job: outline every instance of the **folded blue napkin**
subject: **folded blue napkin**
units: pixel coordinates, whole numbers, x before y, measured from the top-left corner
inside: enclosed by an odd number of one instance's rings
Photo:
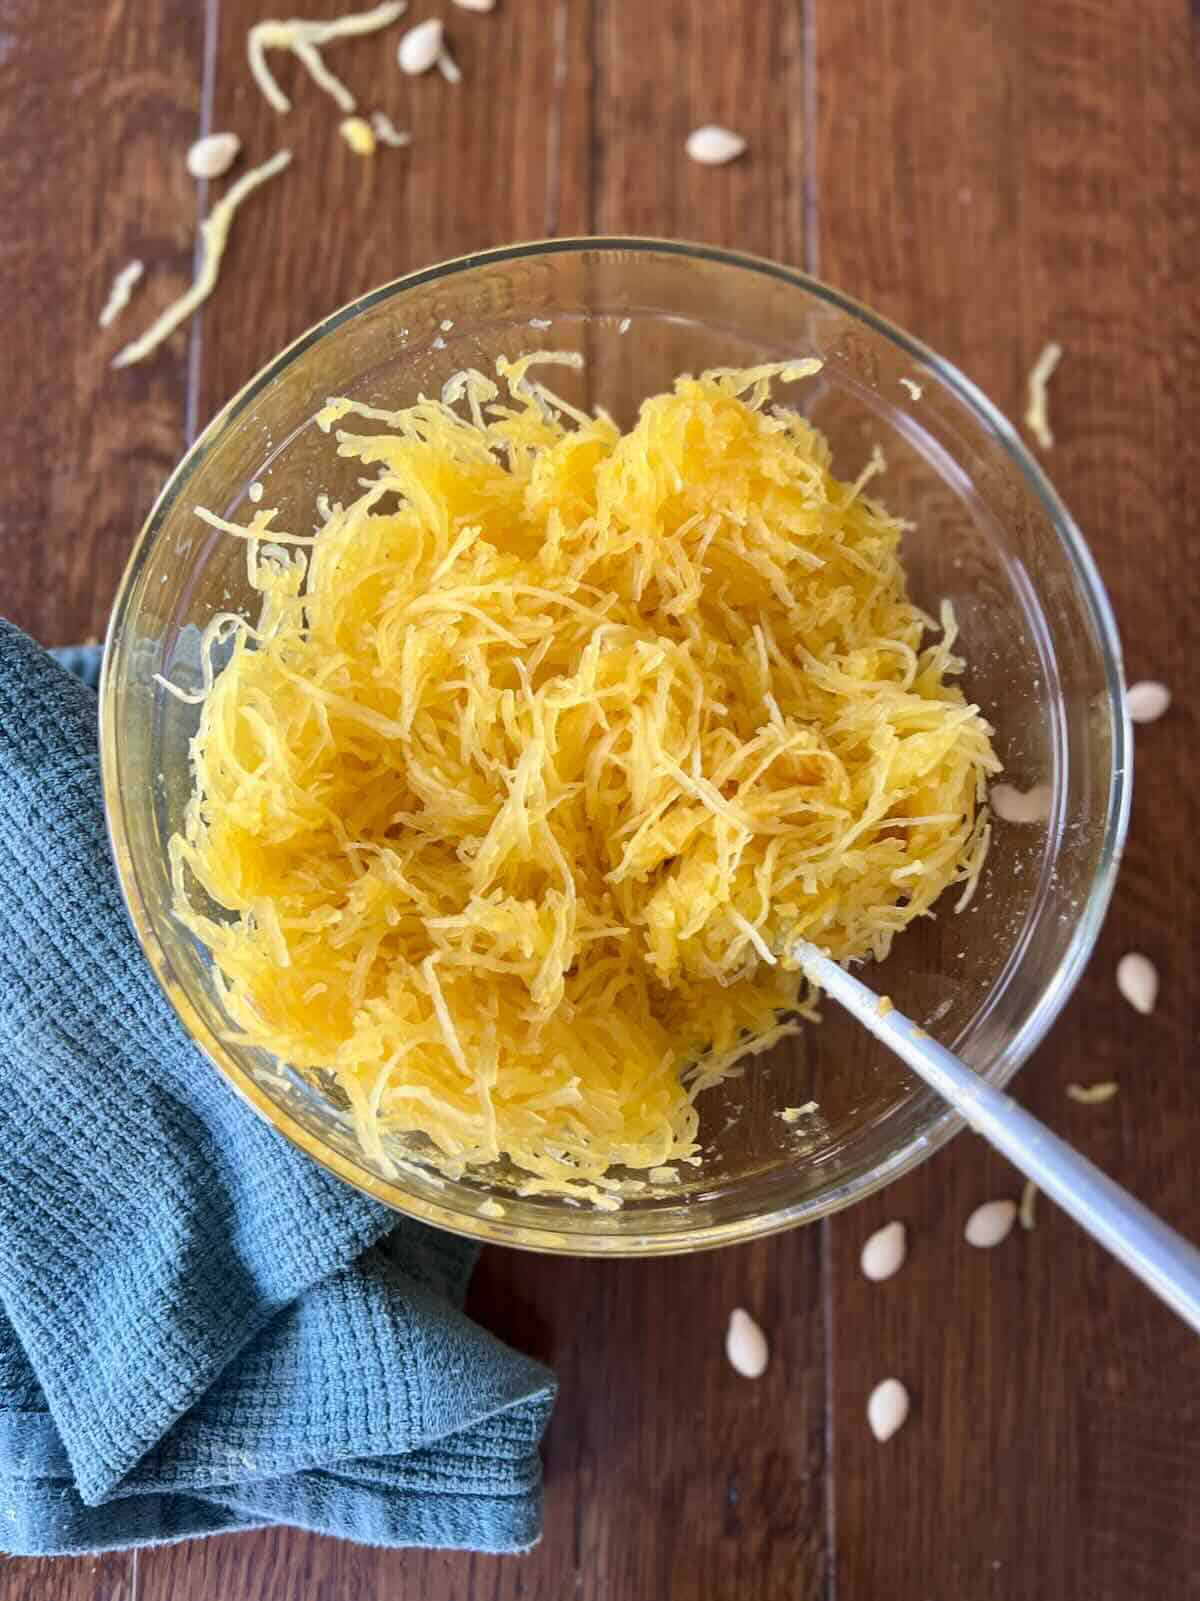
[[[427,1545],[507,1552],[527,1548],[541,1533],[540,1441],[553,1401],[552,1375],[470,1323],[461,1309],[473,1248],[387,1211],[318,1168],[247,1109],[184,1035],[142,957],[127,921],[108,854],[98,774],[95,694],[10,624],[0,623],[0,1549],[19,1555],[93,1551],[282,1522],[375,1545]],[[68,663],[95,678],[96,652]]]

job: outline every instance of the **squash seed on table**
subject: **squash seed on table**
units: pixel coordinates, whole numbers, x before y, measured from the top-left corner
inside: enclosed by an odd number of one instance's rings
[[[1164,684],[1154,681],[1141,681],[1131,685],[1126,694],[1126,705],[1133,723],[1144,724],[1157,720],[1163,716],[1169,708],[1171,701],[1170,691]]]
[[[965,1225],[964,1234],[967,1243],[978,1249],[990,1249],[1000,1244],[1010,1233],[1017,1216],[1017,1204],[1010,1199],[998,1199],[983,1204],[972,1212]]]
[[[443,48],[444,26],[441,19],[434,18],[418,24],[407,31],[400,40],[397,53],[398,64],[405,74],[415,76],[427,72],[437,64]]]
[[[234,163],[241,149],[241,139],[231,131],[208,135],[196,140],[189,149],[186,156],[187,171],[198,180],[212,180],[224,175]]]
[[[739,1374],[752,1379],[761,1377],[769,1364],[769,1349],[765,1335],[760,1327],[744,1309],[739,1307],[734,1309],[731,1314],[726,1334],[725,1345],[726,1354],[730,1363]]]
[[[722,165],[735,160],[745,152],[748,144],[743,137],[729,129],[715,125],[704,125],[694,130],[689,136],[686,143],[687,154],[695,162],[705,165]]]
[[[906,1254],[906,1230],[903,1222],[893,1221],[872,1234],[863,1245],[860,1260],[863,1274],[871,1281],[880,1282],[893,1276],[903,1264]]]
[[[1149,1015],[1154,1011],[1158,996],[1159,982],[1157,970],[1148,957],[1138,952],[1129,952],[1120,958],[1116,971],[1116,980],[1118,989],[1123,998],[1140,1014]]]
[[[910,1407],[910,1398],[906,1388],[897,1378],[888,1378],[877,1384],[868,1399],[867,1408],[868,1423],[872,1433],[879,1442],[885,1442],[898,1432],[908,1418]]]

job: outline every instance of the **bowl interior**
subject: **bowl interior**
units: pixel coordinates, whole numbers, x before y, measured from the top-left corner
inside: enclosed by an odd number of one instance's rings
[[[103,698],[105,786],[119,871],[145,949],[190,1033],[243,1093],[312,1154],[390,1203],[449,1227],[540,1248],[623,1253],[685,1249],[764,1231],[827,1212],[893,1176],[941,1141],[955,1126],[929,1092],[830,1004],[823,1020],[702,1097],[703,1159],[673,1186],[632,1182],[619,1212],[514,1194],[514,1176],[498,1170],[450,1181],[424,1164],[419,1152],[394,1142],[397,1178],[377,1171],[359,1149],[338,1097],[261,1054],[233,1045],[204,951],[172,918],[166,843],[179,826],[190,787],[188,746],[199,712],[163,691],[157,674],[188,690],[200,686],[199,636],[215,611],[256,612],[241,543],[198,522],[195,505],[245,521],[255,480],[286,528],[309,530],[318,493],[348,499],[358,468],[338,460],[311,417],[331,394],[392,408],[436,392],[453,371],[539,348],[581,351],[586,368],[552,375],[564,395],[630,423],[641,400],[688,371],[819,354],[823,373],[777,398],[797,405],[829,435],[839,476],[854,477],[878,445],[888,466],[873,492],[912,526],[904,549],[914,597],[935,615],[943,597],[953,601],[969,666],[964,688],[992,720],[1007,782],[1051,786],[1051,810],[1044,824],[998,825],[975,901],[956,916],[951,895],[900,939],[885,966],[864,976],[992,1080],[1007,1079],[1049,1025],[1087,953],[1103,912],[1123,820],[1125,753],[1117,646],[1102,591],[1076,533],[1010,430],[951,368],[849,302],[783,268],[688,247],[630,242],[570,241],[457,262],[384,288],[334,316],[273,363],[213,423],[168,484],[135,551],[114,616]],[[813,1101],[817,1111],[788,1123],[778,1112]]]

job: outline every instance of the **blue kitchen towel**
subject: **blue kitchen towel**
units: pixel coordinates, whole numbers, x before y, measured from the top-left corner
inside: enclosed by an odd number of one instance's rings
[[[127,921],[107,849],[98,768],[95,694],[19,631],[0,619],[0,1548],[16,1555],[94,1551],[282,1522],[367,1543],[519,1551],[538,1539],[542,1515],[538,1446],[553,1402],[553,1376],[472,1324],[461,1311],[473,1248],[387,1211],[321,1170],[250,1112],[186,1038],[145,963]],[[70,662],[94,673],[96,653]]]

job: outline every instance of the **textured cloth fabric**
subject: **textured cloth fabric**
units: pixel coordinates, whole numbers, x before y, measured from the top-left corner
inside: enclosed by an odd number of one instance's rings
[[[17,1555],[94,1551],[281,1522],[370,1543],[519,1551],[540,1535],[541,1482],[538,1446],[553,1400],[552,1375],[473,1325],[460,1309],[474,1254],[470,1245],[394,1215],[319,1169],[246,1108],[184,1035],[144,961],[128,924],[108,853],[98,773],[95,694],[12,626],[0,623],[0,1548]],[[96,652],[72,657],[70,666],[95,673]]]

